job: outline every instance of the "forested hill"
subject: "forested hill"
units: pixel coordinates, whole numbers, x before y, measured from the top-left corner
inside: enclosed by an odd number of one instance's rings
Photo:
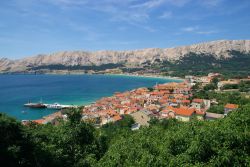
[[[56,126],[31,124],[28,126],[23,126],[14,119],[0,113],[0,161],[3,166],[23,166],[27,167],[32,166],[56,166],[64,167],[75,166],[93,166],[108,167],[117,166],[179,166],[250,166],[250,105],[245,105],[225,118],[220,120],[212,121],[198,121],[194,120],[188,123],[178,122],[175,120],[151,121],[150,127],[141,129],[137,131],[131,131],[130,127],[133,121],[128,115],[122,121],[115,124],[108,124],[101,128],[97,129],[88,124],[80,122],[80,112],[76,111],[71,111],[68,116],[69,121],[63,122]]]
[[[230,58],[222,59],[217,59],[213,56],[215,55],[201,53],[197,54],[192,52],[182,58],[174,63],[169,61],[157,61],[152,64],[144,66],[146,67],[157,70],[161,72],[163,72],[167,75],[177,76],[182,77],[186,75],[206,75],[211,72],[218,72],[226,76],[231,77],[239,76],[245,77],[249,75],[250,75],[250,53],[244,53],[237,51],[233,50],[229,52]]]

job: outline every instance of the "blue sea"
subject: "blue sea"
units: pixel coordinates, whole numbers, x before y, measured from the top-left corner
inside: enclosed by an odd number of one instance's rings
[[[121,92],[132,89],[142,87],[151,87],[158,83],[163,83],[176,81],[178,80],[166,79],[142,77],[125,76],[117,75],[0,75],[0,111],[5,113],[20,120],[24,120],[29,119],[29,120],[42,118],[44,116],[52,113],[56,111],[51,109],[32,109],[22,106],[29,101],[34,102],[39,102],[41,99],[43,103],[53,103],[83,105],[90,104],[103,97],[110,96],[115,92]]]

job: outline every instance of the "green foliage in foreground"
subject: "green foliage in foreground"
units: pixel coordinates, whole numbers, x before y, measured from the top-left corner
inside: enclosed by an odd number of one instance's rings
[[[48,125],[37,125],[23,126],[17,121],[0,113],[0,162],[6,166],[110,166],[250,166],[250,105],[244,105],[239,109],[223,119],[214,121],[194,121],[187,123],[182,123],[175,120],[166,120],[155,122],[150,127],[141,129],[137,131],[131,131],[129,127],[133,122],[131,118],[127,117],[124,122],[117,124],[110,124],[102,128],[97,129],[88,124],[78,121],[76,112],[70,117],[70,121],[62,122],[57,126]]]

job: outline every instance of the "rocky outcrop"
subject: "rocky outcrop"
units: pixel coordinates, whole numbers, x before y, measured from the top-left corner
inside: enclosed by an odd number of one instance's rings
[[[12,72],[17,71],[23,71],[28,69],[28,67],[37,67],[47,65],[59,65],[57,64],[68,66],[83,65],[81,66],[98,65],[112,63],[116,64],[118,63],[122,63],[135,65],[139,65],[147,61],[153,61],[157,59],[164,60],[174,61],[178,60],[186,55],[191,52],[196,53],[204,53],[212,55],[217,59],[221,59],[230,58],[229,51],[233,51],[232,50],[246,53],[250,52],[250,40],[221,40],[219,41],[215,41],[187,46],[172,48],[163,49],[155,48],[151,48],[139,50],[127,51],[99,51],[95,52],[75,51],[69,51],[59,52],[47,55],[39,55],[18,60],[0,59],[0,71],[8,71]]]
[[[6,58],[1,58],[0,61],[0,71],[8,71],[10,68],[11,70],[11,68],[14,63],[15,62]]]

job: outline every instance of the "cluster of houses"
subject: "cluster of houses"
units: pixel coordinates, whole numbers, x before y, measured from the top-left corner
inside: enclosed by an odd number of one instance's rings
[[[197,83],[201,83],[202,86],[204,86],[210,83],[211,83],[212,79],[216,77],[220,77],[222,75],[219,73],[210,73],[206,76],[199,77],[197,76],[190,76],[192,75],[185,76],[185,80],[188,82],[190,86],[193,86]]]
[[[91,105],[85,107],[82,112],[83,117],[82,117],[84,121],[91,122],[98,125],[103,125],[110,122],[114,122],[118,121],[122,119],[124,115],[128,114],[132,116],[137,124],[133,128],[135,129],[141,126],[141,125],[148,126],[149,122],[152,118],[161,119],[175,118],[181,121],[189,121],[192,119],[198,119],[198,120],[223,118],[224,114],[218,114],[205,112],[210,108],[211,101],[206,99],[192,99],[191,86],[186,82],[177,83],[173,82],[173,83],[160,84],[155,86],[151,91],[147,88],[143,88],[135,89],[131,91],[127,91],[122,93],[118,92],[111,97],[106,97],[99,100],[95,103]],[[225,107],[225,114],[237,108],[239,107],[234,104],[227,104]]]
[[[133,129],[137,129],[141,126],[148,126],[149,122],[152,118],[161,119],[175,118],[181,121],[189,121],[192,119],[204,120],[205,119],[211,120],[213,119],[222,118],[230,112],[238,108],[238,105],[232,104],[226,104],[224,110],[224,114],[220,114],[212,113],[207,112],[214,100],[200,99],[192,99],[192,93],[191,88],[196,81],[200,82],[205,85],[211,82],[214,77],[218,77],[220,74],[216,73],[212,73],[205,77],[196,78],[192,76],[186,76],[186,81],[178,83],[175,82],[155,85],[152,89],[144,88],[140,88],[129,91],[123,92],[124,93],[116,92],[112,97],[105,97],[101,99],[90,105],[86,106],[82,109],[82,120],[88,122],[92,123],[99,126],[106,124],[110,122],[114,122],[122,120],[124,115],[131,115],[134,119],[136,123],[133,127]],[[60,118],[67,119],[67,116],[62,114],[60,111],[49,116],[43,118],[39,120],[35,120],[36,123],[43,124],[50,122],[55,123],[56,118]]]
[[[202,77],[187,75],[189,76],[185,76],[186,81],[187,81],[190,86],[194,86],[196,83],[200,83],[203,87],[210,83],[213,79],[214,78],[220,78],[220,81],[218,81],[217,86],[217,90],[220,91],[224,89],[222,88],[226,85],[236,85],[240,84],[241,81],[250,81],[250,76],[246,77],[248,78],[240,79],[235,79],[221,80],[221,74],[219,73],[210,73],[206,76],[200,76]]]

